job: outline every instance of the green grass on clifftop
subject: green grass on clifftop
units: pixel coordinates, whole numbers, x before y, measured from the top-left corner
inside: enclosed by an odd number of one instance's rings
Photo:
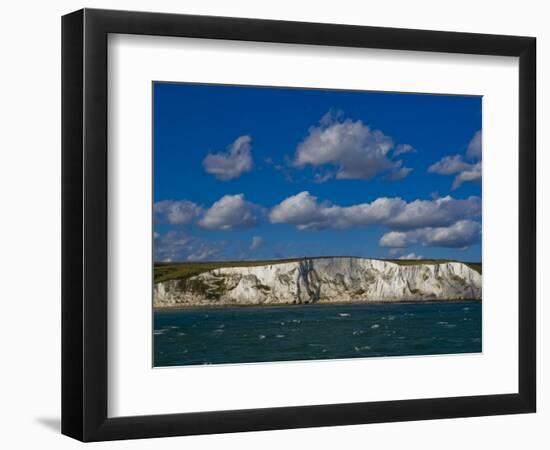
[[[161,282],[173,279],[180,279],[187,278],[215,269],[227,267],[250,267],[299,261],[300,259],[297,258],[293,259],[262,260],[254,261],[222,261],[200,262],[186,262],[168,263],[156,262],[154,265],[154,279],[155,283]]]
[[[453,260],[443,259],[433,259],[411,260],[389,259],[386,260],[400,265],[432,264],[440,264],[450,262],[461,262],[467,266],[481,274],[482,274],[482,264],[474,262],[465,262]]]
[[[292,259],[258,260],[252,261],[221,261],[199,262],[171,262],[167,263],[159,262],[154,262],[154,282],[157,283],[175,279],[186,279],[214,269],[228,267],[249,267],[278,264],[300,261],[304,258],[294,258]],[[439,264],[449,262],[457,262],[452,260],[438,259],[408,260],[391,259],[386,260],[401,265],[434,264]],[[482,263],[464,262],[467,266],[481,274],[482,272]],[[311,259],[326,258],[324,257],[313,257]]]

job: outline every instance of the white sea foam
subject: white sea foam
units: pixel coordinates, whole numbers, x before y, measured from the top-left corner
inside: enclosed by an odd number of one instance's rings
[[[366,345],[364,346],[358,347],[356,346],[354,347],[355,351],[366,350],[370,350],[371,348],[370,346]]]

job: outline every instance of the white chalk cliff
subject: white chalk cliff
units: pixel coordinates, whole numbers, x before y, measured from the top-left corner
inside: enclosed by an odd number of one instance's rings
[[[403,265],[385,261],[361,258],[341,257],[306,259],[300,261],[260,266],[219,268],[185,279],[177,279],[156,283],[154,287],[154,306],[159,308],[193,306],[328,303],[394,301],[481,299],[482,275],[461,262]]]

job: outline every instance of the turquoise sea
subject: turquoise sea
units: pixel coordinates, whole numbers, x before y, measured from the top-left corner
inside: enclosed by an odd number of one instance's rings
[[[200,309],[159,310],[154,311],[154,366],[169,366],[330,359],[417,355],[449,354],[482,352],[482,305],[480,301],[360,304],[350,305],[299,305],[276,307],[204,308]]]

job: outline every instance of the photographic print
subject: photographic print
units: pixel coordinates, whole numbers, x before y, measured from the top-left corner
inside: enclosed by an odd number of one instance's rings
[[[154,367],[473,353],[482,352],[482,266],[481,262],[482,216],[482,98],[478,96],[155,82],[153,86],[153,331],[153,363]]]

